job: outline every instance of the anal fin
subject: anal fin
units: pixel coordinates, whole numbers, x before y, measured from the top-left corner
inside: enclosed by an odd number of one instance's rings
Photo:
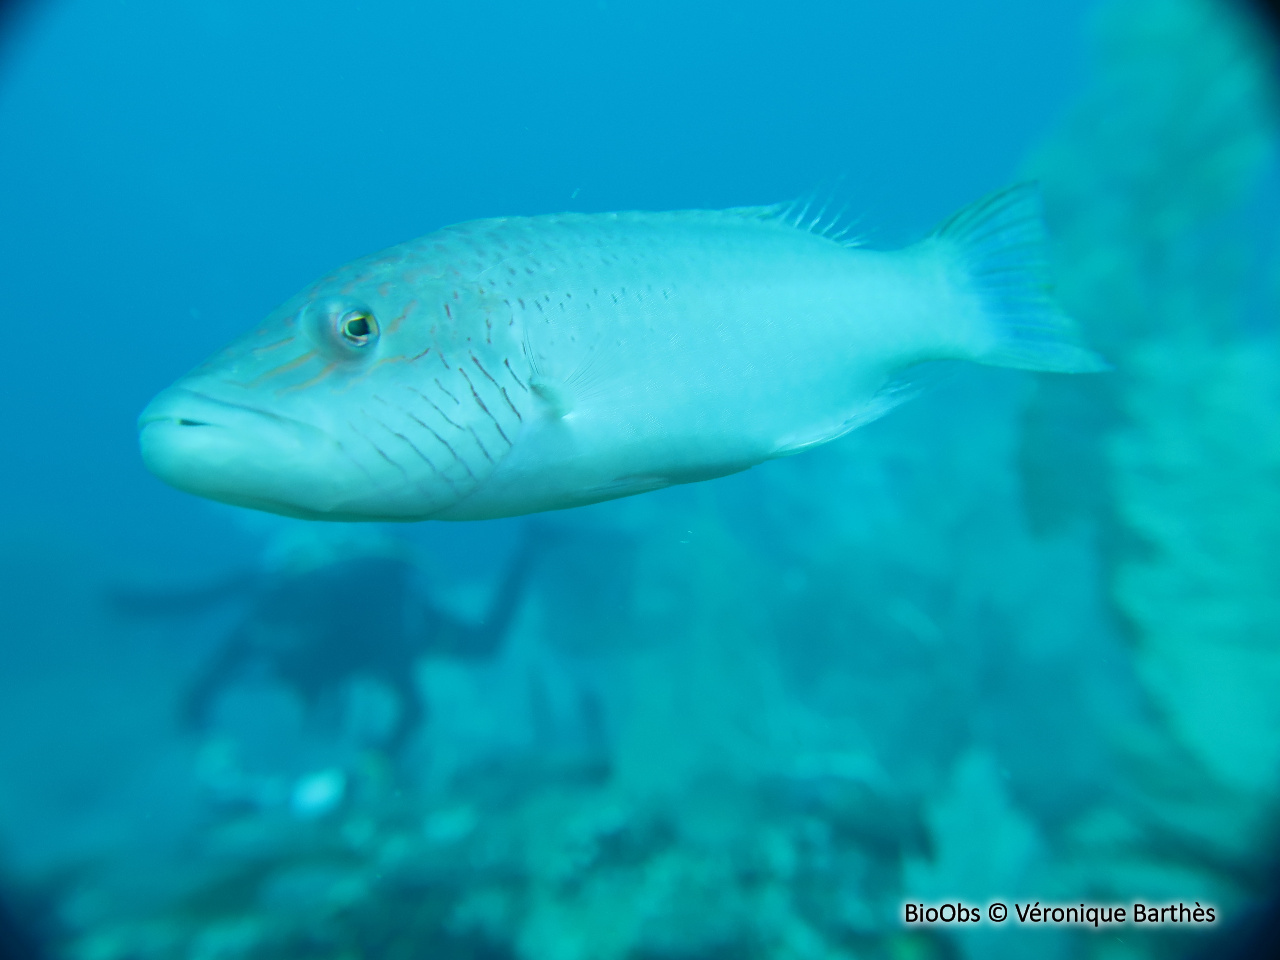
[[[789,456],[820,446],[837,439],[864,425],[880,418],[898,406],[918,396],[941,377],[941,371],[950,369],[955,365],[946,361],[933,361],[914,365],[901,371],[881,387],[871,398],[848,414],[845,418],[833,424],[829,421],[824,427],[802,434],[796,434],[784,439],[771,455],[775,458]]]

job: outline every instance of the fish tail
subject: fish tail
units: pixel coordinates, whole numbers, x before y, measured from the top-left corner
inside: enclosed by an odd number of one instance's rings
[[[1040,189],[1037,183],[1022,183],[996,192],[959,211],[936,229],[931,240],[948,245],[962,268],[964,286],[977,298],[982,327],[973,359],[985,364],[1038,371],[1069,373],[1097,372],[1111,369],[1103,358],[1079,344],[1075,324],[1052,297],[1048,265],[1048,245]]]

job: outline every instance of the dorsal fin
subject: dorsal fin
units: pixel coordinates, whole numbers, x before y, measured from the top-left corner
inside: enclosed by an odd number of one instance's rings
[[[829,187],[818,187],[788,203],[769,208],[776,211],[773,218],[797,229],[852,247],[861,246],[861,237],[852,234],[860,222],[859,218],[849,218],[850,201],[840,202],[842,177]]]

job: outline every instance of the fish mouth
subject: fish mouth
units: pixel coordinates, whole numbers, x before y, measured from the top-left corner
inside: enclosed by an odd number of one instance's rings
[[[188,388],[174,386],[162,392],[144,409],[138,420],[138,427],[141,432],[153,424],[165,424],[177,427],[216,427],[230,429],[245,425],[246,420],[261,418],[306,429],[315,429],[300,421],[251,406],[218,399]]]
[[[177,384],[161,392],[142,412],[138,420],[140,452],[148,469],[166,483],[181,490],[218,501],[298,517],[317,517],[329,514],[343,497],[344,469],[335,466],[337,442],[322,429],[296,419],[237,402],[217,398]]]

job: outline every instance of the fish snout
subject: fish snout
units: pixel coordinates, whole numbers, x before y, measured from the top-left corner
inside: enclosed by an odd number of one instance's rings
[[[246,405],[217,399],[187,387],[175,386],[163,391],[152,400],[139,416],[138,425],[142,432],[153,426],[192,428],[207,427],[231,429],[248,424],[259,424],[262,419],[275,416]]]
[[[349,495],[350,485],[365,478],[351,476],[353,465],[344,461],[339,445],[325,431],[296,419],[218,397],[179,382],[156,396],[138,419],[140,452],[151,473],[178,489],[231,504],[302,517],[326,516]]]

